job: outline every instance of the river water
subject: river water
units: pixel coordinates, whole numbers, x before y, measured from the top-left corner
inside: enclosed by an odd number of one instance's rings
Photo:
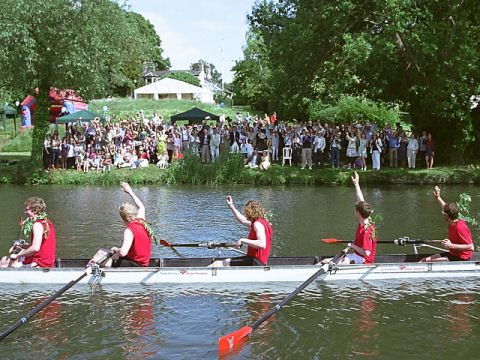
[[[407,359],[478,358],[480,327],[480,283],[474,280],[398,281],[314,283],[253,332],[246,343],[224,359],[335,359],[358,358]],[[219,337],[247,325],[251,325],[296,287],[291,284],[265,285],[257,284],[240,287],[180,286],[103,286],[76,285],[0,343],[0,359],[90,359],[103,357],[109,359],[218,359],[217,342]],[[147,206],[147,218],[153,224],[158,237],[172,242],[231,241],[247,235],[248,230],[236,221],[225,204],[225,195],[232,195],[239,209],[249,199],[259,199],[269,211],[274,231],[273,256],[335,254],[341,249],[339,245],[322,243],[321,238],[353,239],[356,228],[353,207],[355,196],[353,187],[250,187],[246,186],[180,187],[141,186],[134,189]],[[0,190],[0,253],[5,254],[18,233],[19,218],[23,213],[23,201],[30,196],[41,196],[46,200],[48,213],[57,228],[57,257],[89,257],[100,247],[110,247],[121,243],[123,225],[118,214],[118,205],[130,199],[116,187],[67,187],[43,186],[33,187],[1,185]],[[432,186],[364,187],[365,198],[384,219],[377,226],[378,238],[385,240],[405,236],[420,239],[441,239],[447,235],[447,226],[431,193]],[[33,286],[0,286],[0,324],[3,331],[53,293],[57,288]],[[480,219],[480,186],[442,186],[442,195],[446,201],[457,201],[460,193],[465,192],[472,196],[471,214]],[[186,248],[181,250],[181,256],[219,256],[216,250]],[[413,252],[413,248],[379,245],[376,253]],[[153,256],[178,256],[167,248],[154,245]],[[471,226],[475,245],[479,245],[480,228]]]

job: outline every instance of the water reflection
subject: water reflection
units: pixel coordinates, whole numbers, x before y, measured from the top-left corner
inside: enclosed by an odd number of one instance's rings
[[[352,352],[356,354],[368,356],[380,355],[377,339],[379,335],[377,316],[379,316],[375,314],[376,306],[375,302],[376,298],[376,294],[372,292],[369,292],[364,300],[360,304],[359,316],[354,325],[358,330],[358,334],[353,337]]]

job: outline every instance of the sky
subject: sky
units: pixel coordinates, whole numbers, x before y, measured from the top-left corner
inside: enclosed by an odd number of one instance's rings
[[[218,71],[224,74],[224,81],[228,83],[232,81],[234,74],[230,69],[235,65],[235,61],[243,58],[242,48],[245,44],[245,35],[248,28],[246,16],[250,11],[255,2],[254,0],[145,0],[128,0],[132,11],[139,13],[153,24],[157,33],[162,41],[163,56],[170,58],[171,70],[181,70],[190,69],[190,65],[198,60],[203,59],[213,64]],[[222,42],[224,51],[222,57]]]

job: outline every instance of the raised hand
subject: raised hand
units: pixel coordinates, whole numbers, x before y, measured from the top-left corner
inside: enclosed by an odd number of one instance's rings
[[[352,181],[354,185],[355,186],[359,185],[359,176],[357,172],[355,170],[355,176],[351,176]]]

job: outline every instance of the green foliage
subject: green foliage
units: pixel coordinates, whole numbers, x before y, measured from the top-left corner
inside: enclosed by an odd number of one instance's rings
[[[173,72],[161,78],[170,78],[185,82],[191,84],[195,86],[200,86],[200,82],[198,78],[192,74],[184,71],[181,71],[177,72]]]
[[[431,131],[437,144],[443,146],[435,155],[438,160],[462,162],[471,155],[471,149],[480,147],[480,129],[475,125],[470,107],[470,96],[480,93],[480,45],[477,35],[480,29],[480,18],[472,15],[480,13],[480,1],[440,2],[436,0],[393,0],[389,1],[377,0],[366,2],[349,0],[339,1],[284,0],[284,1],[257,1],[248,17],[250,26],[243,58],[235,66],[236,75],[234,81],[235,93],[262,110],[277,110],[282,118],[308,116],[332,118],[336,110],[324,111],[337,105],[344,96],[365,97],[380,104],[399,104],[401,110],[409,113],[415,131]],[[376,121],[381,117],[390,122],[396,115],[387,111],[382,113],[379,108],[369,120]],[[351,112],[360,110],[354,107],[342,116],[351,117]],[[389,105],[380,108],[389,109]]]
[[[478,225],[478,222],[475,217],[471,216],[470,211],[471,196],[470,195],[465,193],[461,193],[460,196],[459,202],[457,202],[457,204],[459,211],[459,218],[471,224],[472,225]]]
[[[80,1],[46,0],[29,1],[25,0],[2,0],[0,4],[0,21],[2,28],[0,35],[0,74],[0,89],[10,89],[11,93],[32,94],[35,88],[39,89],[32,142],[32,159],[39,165],[44,136],[48,129],[50,104],[48,96],[51,87],[75,90],[87,100],[99,96],[111,95],[118,91],[127,92],[132,88],[132,81],[140,77],[142,61],[149,59],[165,67],[169,65],[168,59],[161,59],[160,39],[155,35],[153,26],[140,16],[131,14],[115,1],[107,0],[84,0]]]

